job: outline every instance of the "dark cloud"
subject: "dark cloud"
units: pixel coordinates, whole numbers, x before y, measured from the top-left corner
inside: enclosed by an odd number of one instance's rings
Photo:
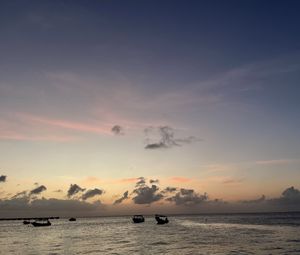
[[[61,193],[64,191],[60,189],[56,189],[58,190],[55,190],[52,192]]]
[[[166,193],[172,193],[177,191],[177,188],[175,187],[168,187],[166,188],[161,192]]]
[[[297,188],[296,190],[293,186],[289,188],[288,188],[282,192],[282,196],[284,199],[295,200],[299,200],[300,198],[300,192]]]
[[[163,127],[158,127],[155,131],[155,128],[149,128],[145,129],[145,133],[147,137],[146,142],[147,140],[147,143],[145,147],[145,149],[150,149],[169,148],[174,146],[178,146],[180,145],[176,143],[174,139],[174,132],[172,128],[167,126],[161,126]],[[157,141],[153,142],[151,142],[149,136],[148,138],[148,134],[156,131],[158,131],[158,135],[159,137]]]
[[[146,179],[144,177],[143,177],[136,178],[139,180],[137,181],[135,186],[137,187],[144,186],[146,183]]]
[[[34,189],[29,192],[29,195],[37,195],[41,193],[46,190],[48,189],[43,185],[42,185],[38,186],[38,187]]]
[[[97,188],[93,189],[91,189],[87,191],[82,195],[82,199],[84,200],[88,200],[86,199],[91,198],[97,195],[99,195],[103,194],[103,190],[101,190]]]
[[[137,188],[132,192],[137,195],[131,199],[136,203],[134,204],[150,204],[163,198],[163,195],[157,191],[159,191],[159,189],[156,185],[152,185],[151,187],[145,185]]]
[[[243,210],[244,211],[275,211],[273,212],[280,211],[299,211],[300,209],[300,191],[292,186],[288,188],[283,191],[280,197],[277,198],[267,199],[263,194],[260,198],[252,200],[241,201],[235,204],[235,208],[236,207]],[[230,203],[228,204],[232,206],[235,203]]]
[[[157,179],[150,179],[149,183],[150,181],[150,184],[156,183],[159,183],[159,180]]]
[[[266,199],[265,195],[262,195],[260,198],[252,200],[244,200],[240,202],[243,203],[247,203],[251,204],[252,202],[252,204],[259,203],[266,201]]]
[[[182,138],[175,139],[175,142],[181,144],[189,144],[200,141],[203,141],[203,139],[198,138],[194,136],[188,136],[190,137]]]
[[[283,207],[287,209],[285,210],[300,210],[300,191],[292,186],[286,189],[282,192],[282,196],[278,198],[267,200],[268,204],[274,205],[277,207]]]
[[[0,182],[6,182],[7,178],[7,176],[5,175],[1,175],[0,178]]]
[[[175,138],[174,131],[175,130],[171,127],[167,126],[163,126],[155,128],[153,127],[149,127],[144,130],[146,137],[146,142],[145,149],[156,149],[167,148],[171,148],[175,146],[181,146],[184,144],[188,144],[202,140],[192,136],[191,136],[184,138]],[[157,136],[154,139],[153,136]]]
[[[177,205],[183,205],[190,206],[195,205],[208,201],[208,197],[206,193],[204,193],[204,195],[197,194],[193,189],[183,189],[183,188],[173,196],[166,199],[168,201],[173,202]]]
[[[27,191],[25,190],[20,192],[19,192],[15,194],[12,198],[13,199],[22,197],[27,196]]]
[[[128,193],[130,192],[127,191],[125,192],[124,192],[123,196],[120,198],[114,201],[114,204],[119,204],[123,202],[124,200],[128,199]]]
[[[67,194],[68,197],[71,197],[79,192],[81,192],[85,191],[85,189],[80,187],[79,185],[75,184],[71,184]]]
[[[114,133],[116,135],[123,135],[124,134],[124,130],[120,125],[117,125],[113,126],[111,130],[113,134]]]
[[[158,143],[150,143],[145,146],[145,149],[157,149],[164,148],[168,148],[164,143],[160,142]]]
[[[30,217],[57,216],[62,216],[69,217],[71,213],[71,215],[79,215],[83,216],[94,215],[99,215],[105,207],[98,201],[93,203],[89,203],[84,201],[76,200],[70,199],[72,200],[53,199],[55,198],[45,199],[45,198],[33,200],[26,196],[12,199],[8,199],[0,200],[0,206],[1,210],[0,213],[0,217]]]

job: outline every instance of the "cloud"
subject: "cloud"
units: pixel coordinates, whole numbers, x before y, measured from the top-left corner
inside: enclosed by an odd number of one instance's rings
[[[150,181],[150,184],[155,183],[159,183],[159,180],[157,179],[150,179],[149,183]]]
[[[300,191],[292,186],[292,187],[287,188],[282,192],[281,197],[268,199],[263,195],[259,198],[254,200],[248,200],[239,202],[239,204],[246,204],[249,206],[243,209],[246,211],[252,210],[261,211],[299,211],[300,209]]]
[[[37,195],[41,193],[46,190],[48,189],[43,185],[41,185],[36,188],[30,191],[29,193],[30,197],[32,195]]]
[[[129,197],[130,191],[124,192],[122,196],[114,201],[112,205],[120,204],[125,200],[131,197],[134,204],[143,205],[149,205],[160,200],[162,208],[167,209],[169,213],[187,213],[210,212],[237,212],[296,211],[300,211],[300,190],[292,186],[284,189],[279,197],[269,198],[263,195],[257,199],[232,202],[227,202],[220,199],[209,199],[207,193],[201,194],[197,193],[194,189],[170,187],[170,186],[160,189],[156,184],[147,185],[147,179],[143,177],[137,178],[137,185]],[[103,190],[99,189],[91,189],[75,199],[70,199],[62,200],[53,198],[47,199],[44,198],[40,199],[37,195],[44,191],[46,187],[42,185],[28,192],[27,190],[22,191],[10,198],[4,198],[0,199],[0,216],[15,217],[18,213],[19,217],[26,217],[32,215],[37,216],[62,215],[79,214],[83,216],[92,215],[100,215],[101,209],[104,209],[104,205],[99,201],[95,203],[89,203],[85,201],[93,196],[103,194]],[[76,184],[72,184],[73,189],[77,191],[75,194],[84,190]],[[170,203],[162,203],[163,199]],[[105,207],[113,211],[112,207]],[[110,210],[105,213],[110,215]],[[125,212],[118,211],[117,213]]]
[[[167,187],[161,192],[166,193],[172,193],[177,191],[178,189],[175,187]]]
[[[246,203],[250,204],[253,203],[251,204],[260,203],[266,201],[266,199],[265,195],[262,195],[260,198],[252,200],[244,200],[240,202],[242,203]]]
[[[177,205],[181,205],[190,206],[199,204],[207,201],[208,199],[208,197],[206,193],[204,193],[204,195],[197,194],[193,189],[185,189],[181,188],[179,192],[178,192],[173,196],[166,199],[167,201],[172,202],[173,202]]]
[[[56,189],[58,190],[55,190],[52,192],[61,193],[64,191],[60,189]]]
[[[103,190],[101,190],[97,188],[93,189],[87,191],[82,195],[82,199],[84,200],[88,200],[86,199],[91,198],[97,195],[99,195],[103,194]]]
[[[300,192],[297,188],[296,190],[293,186],[289,188],[288,188],[282,192],[282,196],[284,199],[295,200],[300,200]]]
[[[58,136],[60,135],[55,136],[49,135],[43,136],[39,136],[23,134],[0,134],[0,139],[3,140],[7,140],[26,141],[40,141],[55,142],[59,142],[63,143],[78,140],[77,138],[69,136]]]
[[[169,148],[162,142],[158,142],[160,143],[151,143],[146,145],[145,148],[146,149],[156,149],[165,148]]]
[[[114,201],[113,205],[114,203],[114,205],[122,203],[124,200],[128,199],[128,193],[130,192],[127,191],[125,192],[124,192],[123,196],[120,198]]]
[[[136,178],[139,180],[137,181],[135,186],[137,187],[144,186],[146,183],[146,179],[144,177],[143,177]]]
[[[158,137],[159,135],[158,141],[154,142],[150,142],[148,136],[147,139],[147,143],[145,147],[145,149],[153,149],[166,148],[170,148],[174,146],[181,146],[175,142],[174,137],[174,133],[172,128],[168,126],[162,126],[157,128],[156,128],[150,127],[146,129],[145,130],[145,134],[147,135],[151,132],[159,131],[158,132]]]
[[[157,191],[159,191],[159,188],[155,185],[153,185],[150,187],[146,185],[141,185],[134,189],[133,192],[136,196],[132,198],[135,204],[150,204],[157,201],[161,200],[163,197],[163,195]]]
[[[16,198],[0,200],[0,205],[1,209],[0,213],[0,217],[38,217],[57,216],[68,217],[71,215],[85,216],[92,215],[99,215],[105,207],[98,201],[93,203],[89,203],[84,201],[69,199],[65,200],[52,198],[46,200],[45,198],[32,200],[28,197],[25,196]]]
[[[190,137],[183,138],[179,138],[175,139],[175,143],[176,142],[180,144],[190,144],[194,142],[201,141],[203,141],[203,139],[198,138],[194,136],[188,136]]]
[[[17,198],[24,197],[27,195],[27,191],[25,190],[20,192],[19,192],[15,194],[12,198],[13,199]]]
[[[178,176],[174,176],[176,177],[171,177],[170,180],[174,182],[183,183],[189,182],[193,180],[191,179],[186,177]]]
[[[122,127],[119,125],[114,125],[111,130],[113,134],[114,133],[116,135],[123,135],[124,133],[123,127]]]
[[[289,159],[274,159],[272,160],[266,160],[256,161],[255,163],[258,165],[267,165],[265,166],[272,165],[283,165],[288,164],[293,162],[293,160]]]
[[[70,197],[78,193],[78,192],[82,192],[86,190],[85,189],[80,187],[79,185],[75,184],[71,184],[67,194],[68,197]]]
[[[243,179],[227,179],[222,182],[224,184],[238,184],[243,182]]]
[[[146,138],[146,142],[145,149],[156,149],[167,148],[171,148],[175,146],[181,146],[184,144],[188,144],[202,140],[192,136],[191,136],[184,138],[175,138],[174,131],[173,127],[165,126],[155,127],[149,127],[144,130],[144,131]]]
[[[1,175],[0,178],[0,182],[6,182],[7,178],[7,176],[5,175]]]
[[[93,124],[89,124],[81,122],[75,122],[67,120],[47,118],[24,113],[20,113],[19,115],[29,122],[36,122],[41,123],[48,126],[51,126],[59,128],[72,130],[80,132],[91,133],[106,135],[110,135],[111,134],[107,128],[106,126],[98,124],[99,125]]]
[[[117,180],[117,182],[124,183],[133,183],[138,181],[140,179],[138,178],[134,178],[136,177],[132,178],[126,178]]]

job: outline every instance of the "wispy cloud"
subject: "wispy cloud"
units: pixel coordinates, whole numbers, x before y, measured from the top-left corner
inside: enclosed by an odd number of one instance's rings
[[[30,191],[29,195],[37,195],[41,193],[46,190],[48,189],[43,185],[41,185],[37,187]]]
[[[222,181],[224,182],[221,183],[226,184],[239,184],[243,182],[245,180],[243,179],[236,179],[232,178],[228,178]]]
[[[288,159],[273,159],[271,160],[264,160],[256,161],[255,163],[258,165],[285,165],[293,162],[296,160]]]
[[[185,144],[189,144],[193,142],[199,141],[202,139],[199,139],[193,136],[191,136],[183,138],[179,138],[175,137],[174,130],[172,127],[168,126],[161,126],[159,127],[149,127],[144,130],[144,131],[146,138],[146,142],[145,149],[154,149],[171,148],[175,146],[181,146]]]
[[[117,180],[117,182],[124,183],[136,183],[137,182],[139,178],[134,177],[132,178],[126,178]]]
[[[7,117],[8,113],[6,114],[1,114],[0,127],[0,139],[3,140],[27,141],[38,141],[69,142],[79,140],[79,137],[62,133],[64,132],[55,132],[52,130],[46,130],[37,125],[31,121],[29,121],[19,114],[11,113],[9,118]]]
[[[25,141],[40,141],[59,142],[63,142],[61,143],[68,142],[77,141],[80,139],[72,136],[55,136],[51,135],[47,136],[37,136],[31,135],[19,134],[13,133],[15,134],[0,134],[0,140],[6,140]]]
[[[175,177],[171,177],[170,180],[172,182],[183,183],[190,182],[193,180],[190,178],[179,176],[173,176]]]
[[[125,192],[124,192],[123,196],[120,198],[114,201],[113,205],[114,203],[114,205],[122,203],[123,201],[129,198],[128,196],[129,192],[127,191]]]
[[[105,125],[100,125],[102,124],[97,125],[93,125],[85,123],[79,122],[75,122],[67,120],[57,119],[48,118],[37,116],[26,114],[22,114],[27,120],[42,123],[46,125],[48,125],[60,128],[73,130],[76,131],[90,133],[94,133],[104,135],[111,135],[110,128]]]

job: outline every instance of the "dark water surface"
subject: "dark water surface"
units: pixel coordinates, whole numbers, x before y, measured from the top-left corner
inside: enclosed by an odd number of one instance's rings
[[[79,218],[76,222],[70,222],[66,219],[54,220],[51,227],[36,228],[25,225],[18,221],[0,221],[0,254],[123,254],[181,254],[259,254],[300,254],[300,213],[282,213],[280,214],[252,214],[173,216],[169,217],[170,223],[166,225],[156,225],[153,217],[146,217],[145,223],[137,224],[131,223],[130,217]]]

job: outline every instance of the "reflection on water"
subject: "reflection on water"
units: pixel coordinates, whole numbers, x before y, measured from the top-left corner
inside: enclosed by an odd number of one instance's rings
[[[109,217],[82,219],[77,219],[77,222],[70,222],[66,219],[54,220],[51,227],[40,228],[24,225],[20,222],[0,222],[0,243],[1,247],[0,254],[300,254],[300,219],[299,214],[264,214],[258,215],[233,215],[179,216],[169,217],[170,223],[166,225],[156,225],[154,217],[146,217],[145,223],[133,224],[130,217]]]

